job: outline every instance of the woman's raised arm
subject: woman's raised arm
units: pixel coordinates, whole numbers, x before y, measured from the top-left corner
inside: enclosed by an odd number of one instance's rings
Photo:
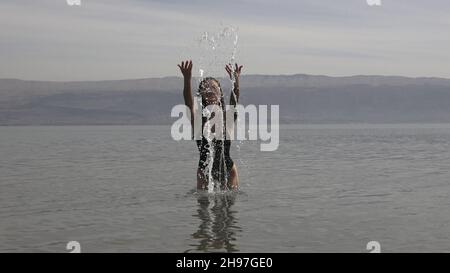
[[[236,106],[239,100],[240,91],[239,86],[239,80],[241,72],[241,71],[243,67],[242,64],[240,67],[236,62],[234,72],[231,64],[227,64],[225,68],[231,80],[235,81],[234,82],[233,90],[231,95],[230,96],[230,105]]]
[[[193,100],[191,88],[192,69],[193,65],[192,60],[189,61],[184,61],[180,64],[178,64],[178,68],[179,67],[184,78],[184,84],[183,95],[185,104],[190,110],[192,115],[193,111]]]

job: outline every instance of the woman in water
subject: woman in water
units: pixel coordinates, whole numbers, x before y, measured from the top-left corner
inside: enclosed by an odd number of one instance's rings
[[[210,172],[212,176],[212,180],[220,182],[222,189],[238,189],[239,181],[237,168],[230,156],[230,151],[231,141],[225,137],[223,141],[215,139],[209,141],[202,135],[202,139],[196,141],[200,154],[200,158],[197,173],[197,189],[206,190],[208,186],[209,176]],[[184,88],[183,93],[185,104],[190,110],[192,127],[194,128],[194,124],[195,111],[203,111],[204,108],[211,105],[216,105],[222,108],[222,113],[225,115],[226,106],[224,102],[224,94],[220,86],[220,82],[216,78],[209,77],[202,80],[199,85],[198,93],[201,97],[201,109],[194,109],[194,102],[191,90],[192,68],[193,66],[192,61],[185,61],[178,65],[184,77]],[[234,71],[230,63],[225,68],[231,80],[234,80],[233,93],[230,97],[230,105],[234,106],[238,103],[239,95],[239,79],[242,67],[235,64]],[[208,157],[212,150],[214,157],[211,172],[208,171],[210,161]],[[202,132],[206,122],[208,121],[208,117],[202,117]],[[234,123],[237,117],[235,114],[233,121]],[[226,128],[226,120],[224,126]]]

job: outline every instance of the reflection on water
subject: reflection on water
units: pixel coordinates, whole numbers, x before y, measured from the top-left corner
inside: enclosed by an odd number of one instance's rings
[[[197,213],[192,215],[200,220],[199,226],[197,231],[190,236],[197,242],[193,245],[195,248],[188,251],[213,252],[235,252],[239,251],[237,244],[237,239],[238,235],[241,231],[241,229],[238,225],[238,220],[236,216],[236,212],[233,208],[237,194],[238,193],[225,192],[227,193],[217,193],[213,194],[203,193],[199,194],[197,198],[198,204]]]

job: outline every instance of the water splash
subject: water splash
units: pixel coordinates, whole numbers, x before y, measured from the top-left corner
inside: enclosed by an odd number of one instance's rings
[[[204,174],[203,172],[204,177],[207,177],[208,181],[208,192],[211,193],[215,191],[215,186],[216,188],[215,182],[212,175],[213,173],[214,160],[215,156],[215,151],[211,134],[211,128],[209,123],[204,124],[206,127],[204,131],[209,135],[204,136],[208,142],[208,151],[206,161],[206,168],[203,170]],[[212,114],[209,110],[208,108],[204,108],[202,114],[205,117],[209,120],[211,118]]]
[[[228,78],[225,68],[225,64],[234,64],[236,58],[239,38],[238,33],[238,28],[233,26],[226,26],[215,32],[210,32],[206,31],[202,33],[200,37],[196,40],[198,44],[198,50],[192,58],[196,60],[196,66],[198,70],[198,85],[205,77],[224,78]],[[204,173],[208,180],[208,192],[212,193],[220,190],[222,182],[228,186],[228,170],[226,166],[224,151],[225,147],[223,140],[221,143],[221,162],[216,163],[217,166],[225,171],[219,173],[226,177],[218,177],[221,183],[217,183],[213,178],[213,171],[215,156],[214,144],[212,140],[208,140],[209,148],[206,167]],[[209,119],[211,113],[203,111],[203,116]],[[197,93],[197,101],[201,104],[201,96]],[[231,78],[231,86],[234,87],[234,82]],[[225,115],[222,121],[225,125]],[[235,96],[231,89],[230,94]],[[206,128],[208,132],[210,128]]]
[[[200,81],[205,77],[222,77],[227,75],[224,69],[225,64],[234,63],[236,57],[238,45],[238,28],[233,26],[227,26],[216,32],[211,32],[205,31],[197,40],[199,52],[196,53],[197,65]]]

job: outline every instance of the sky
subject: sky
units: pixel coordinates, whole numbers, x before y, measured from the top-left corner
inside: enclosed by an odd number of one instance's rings
[[[176,65],[184,59],[193,59],[195,70],[203,51],[198,41],[204,32],[217,33],[230,25],[238,30],[236,61],[244,66],[243,74],[307,74],[337,76],[362,75],[395,75],[415,77],[450,77],[450,0],[382,0],[382,6],[369,6],[365,0],[230,0],[226,1],[204,0],[81,0],[81,6],[69,6],[65,0],[0,0],[0,78],[15,78],[29,80],[69,81],[127,79],[172,76],[181,76]],[[225,48],[231,54],[232,49]]]

